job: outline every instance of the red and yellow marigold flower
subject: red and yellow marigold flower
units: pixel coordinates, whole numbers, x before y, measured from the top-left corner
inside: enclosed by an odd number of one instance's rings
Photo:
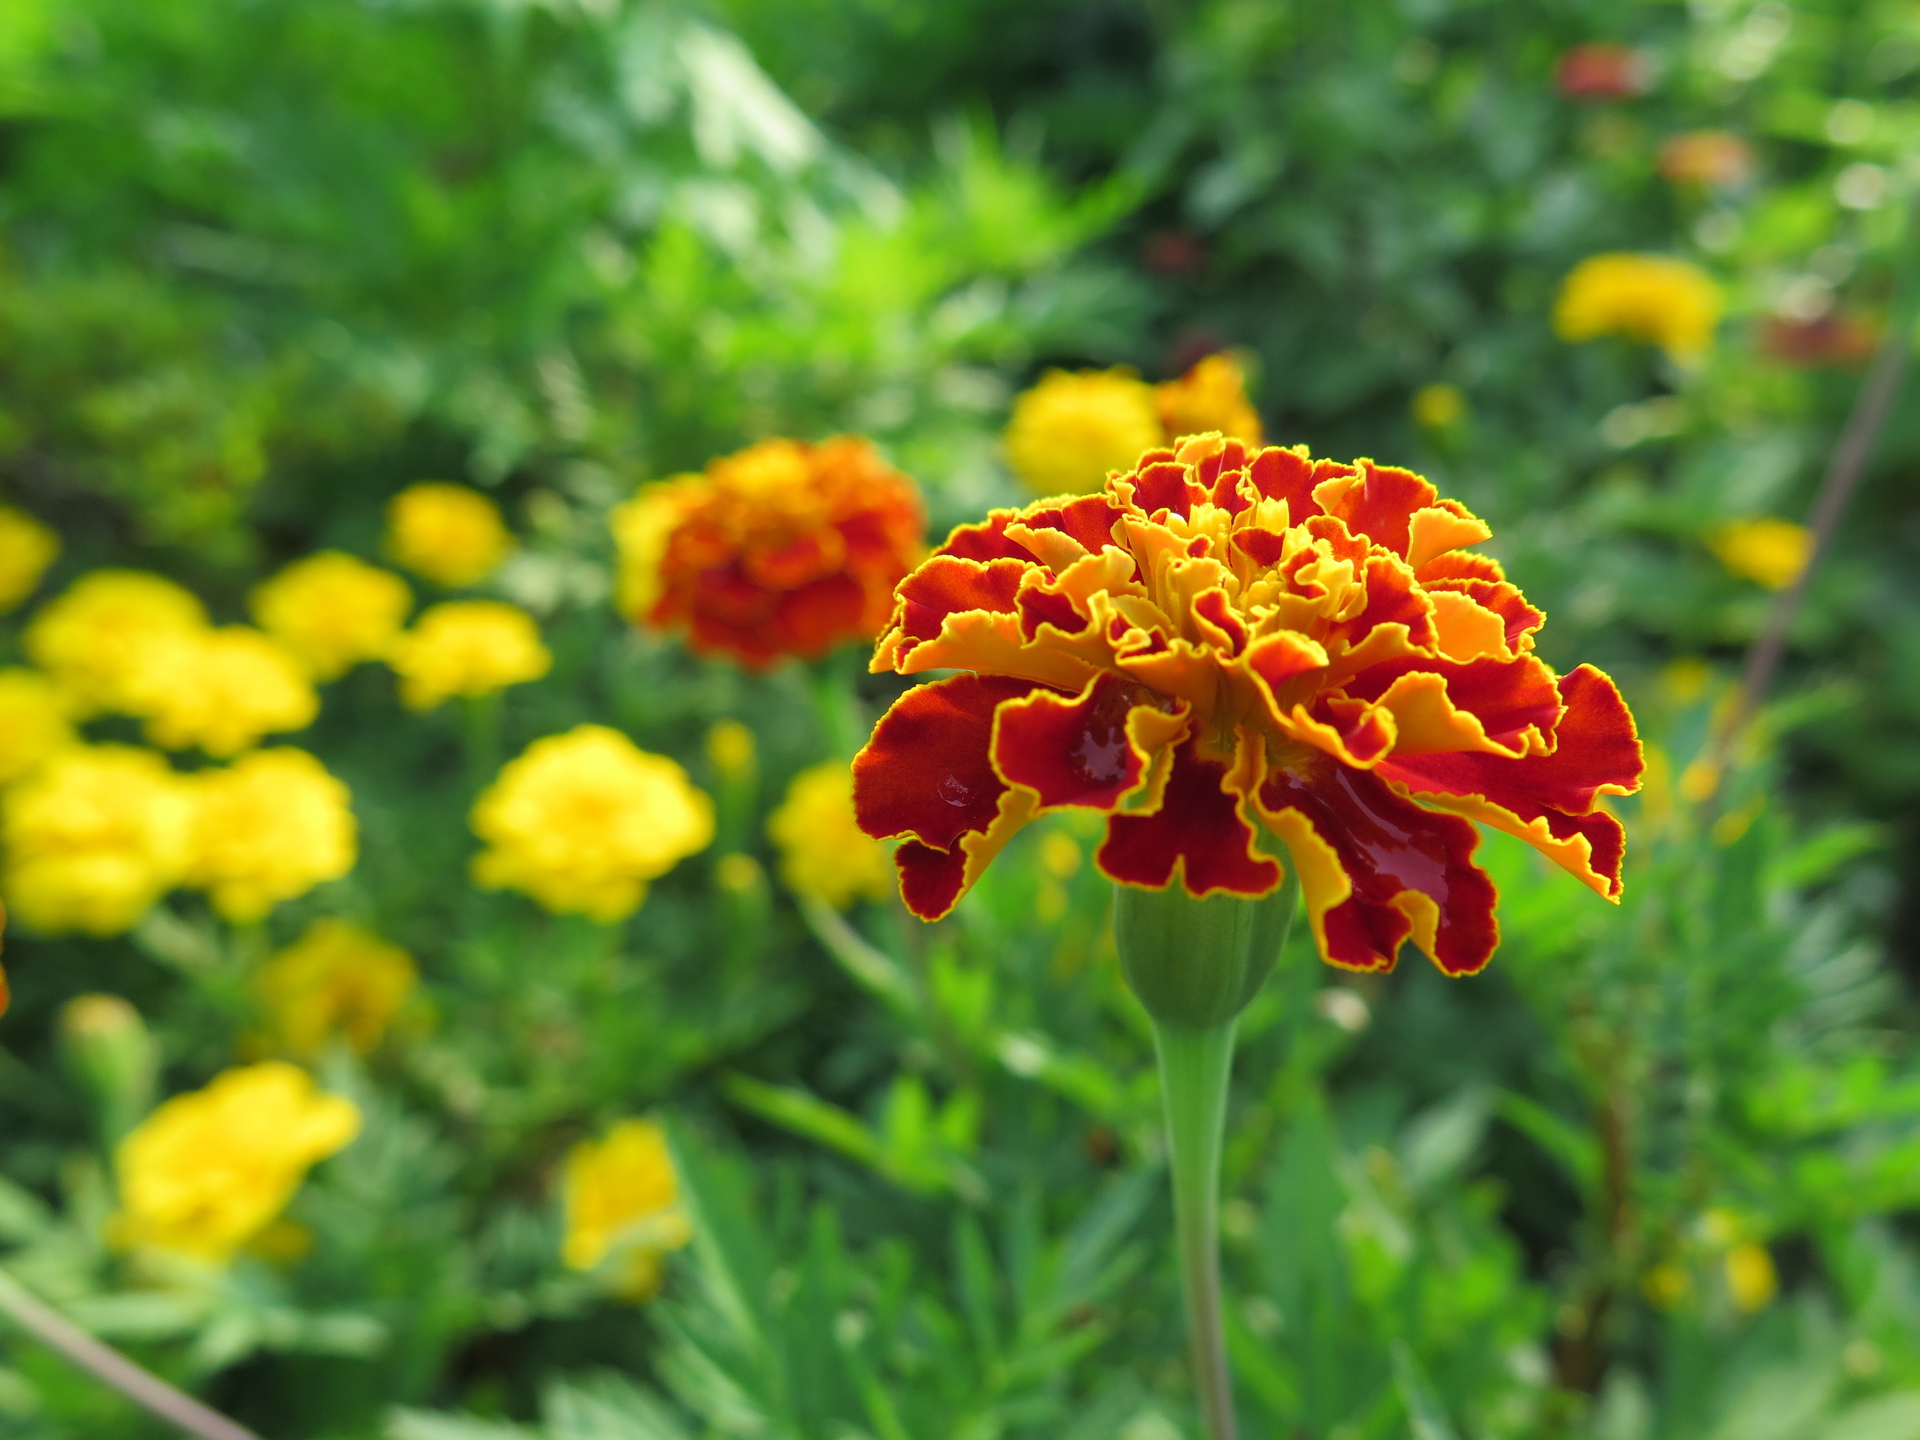
[[[924,510],[912,481],[884,461],[867,439],[839,436],[817,444],[774,438],[709,463],[704,473],[649,486],[615,512],[612,523],[621,558],[619,604],[638,623],[687,632],[694,651],[727,656],[761,669],[787,657],[816,658],[846,641],[872,639],[887,621],[893,587],[923,555]]]
[[[992,512],[985,523],[961,526],[901,586],[872,668],[899,672],[966,671],[907,692],[882,719],[854,766],[858,820],[873,837],[904,837],[895,857],[905,902],[926,920],[946,915],[1009,838],[1036,815],[1074,807],[1108,815],[1097,866],[1121,885],[1255,898],[1281,886],[1284,857],[1296,867],[1321,956],[1348,969],[1386,970],[1409,938],[1452,975],[1480,970],[1497,944],[1493,883],[1474,863],[1477,821],[1525,838],[1609,900],[1620,895],[1624,832],[1601,798],[1636,790],[1643,762],[1633,723],[1611,679],[1587,665],[1560,677],[1533,653],[1542,618],[1492,560],[1466,548],[1490,538],[1489,527],[1415,473],[1362,460],[1347,465],[1207,434],[1146,455],[1096,495]]]

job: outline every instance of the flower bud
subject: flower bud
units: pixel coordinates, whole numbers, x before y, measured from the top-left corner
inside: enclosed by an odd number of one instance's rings
[[[1247,899],[1224,893],[1201,899],[1191,896],[1178,876],[1161,891],[1120,884],[1115,887],[1115,937],[1123,974],[1134,993],[1158,1024],[1188,1031],[1212,1030],[1233,1020],[1256,995],[1270,973],[1287,938],[1298,903],[1298,881],[1290,870],[1286,882],[1265,897]]]
[[[155,1043],[136,1008],[118,996],[97,993],[80,995],[67,1004],[59,1019],[58,1038],[61,1056],[70,1074],[90,1093],[103,1141],[111,1146],[151,1108],[157,1071]]]

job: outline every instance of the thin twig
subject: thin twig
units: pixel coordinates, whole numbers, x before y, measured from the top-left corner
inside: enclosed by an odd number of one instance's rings
[[[261,1440],[253,1432],[189,1396],[75,1326],[20,1285],[12,1276],[0,1269],[0,1311],[42,1343],[149,1412],[199,1440]]]

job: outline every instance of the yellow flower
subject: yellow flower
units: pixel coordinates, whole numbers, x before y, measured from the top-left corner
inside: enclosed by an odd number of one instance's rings
[[[1014,471],[1037,494],[1088,493],[1100,489],[1109,471],[1129,469],[1144,451],[1162,444],[1163,433],[1154,389],[1125,368],[1078,373],[1050,370],[1036,385],[1017,398],[1005,437],[1006,453]]]
[[[71,719],[72,701],[59,687],[39,672],[17,667],[0,670],[0,784],[10,783],[33,770],[55,753],[77,742]]]
[[[1252,445],[1262,445],[1265,436],[1260,418],[1246,394],[1244,368],[1229,354],[1213,354],[1199,361],[1180,379],[1159,384],[1154,390],[1156,406],[1166,441],[1194,434],[1217,431]],[[1113,468],[1127,468],[1137,456],[1130,456]]]
[[[250,753],[229,767],[201,772],[191,778],[195,812],[186,883],[208,890],[215,909],[232,922],[249,922],[263,918],[277,903],[297,897],[319,883],[346,875],[357,859],[357,828],[347,787],[304,750],[282,747]]]
[[[267,734],[303,730],[318,715],[319,699],[301,663],[279,643],[258,630],[238,625],[180,632],[155,638],[128,675],[124,708],[145,718],[148,740],[162,748],[178,750],[196,746],[215,758],[232,756],[257,744]]]
[[[128,711],[129,690],[144,673],[152,645],[167,638],[204,629],[208,621],[202,604],[189,592],[163,577],[142,572],[110,569],[89,572],[37,613],[23,635],[27,655],[88,710]]]
[[[110,1238],[119,1249],[156,1249],[219,1264],[266,1227],[287,1205],[312,1165],[340,1150],[359,1132],[360,1112],[349,1100],[320,1092],[306,1072],[282,1061],[228,1070],[203,1089],[166,1100],[122,1141],[115,1155],[122,1207],[111,1223]]]
[[[1414,418],[1421,426],[1434,430],[1445,430],[1457,423],[1464,415],[1466,407],[1465,397],[1457,387],[1442,383],[1434,383],[1423,387],[1413,395],[1410,407]]]
[[[584,1141],[573,1147],[564,1161],[563,1200],[565,1223],[563,1259],[572,1270],[589,1271],[610,1260],[615,1289],[629,1300],[645,1300],[659,1289],[663,1255],[689,1243],[692,1225],[678,1203],[678,1178],[663,1130],[653,1121],[628,1119],[615,1123],[601,1142]]]
[[[740,780],[751,776],[756,763],[756,741],[754,733],[748,726],[736,720],[726,719],[715,723],[707,733],[705,744],[708,757],[719,774],[727,780]]]
[[[1697,359],[1709,347],[1721,310],[1721,296],[1713,280],[1696,266],[1671,257],[1628,253],[1605,253],[1584,259],[1566,278],[1556,302],[1553,322],[1561,339],[1574,343],[1613,333],[1660,346],[1680,362]]]
[[[387,551],[397,563],[448,588],[478,584],[494,572],[512,547],[513,541],[493,500],[470,488],[443,482],[420,482],[403,491],[388,504]]]
[[[33,591],[47,568],[58,555],[61,548],[59,537],[51,530],[29,515],[10,507],[0,506],[0,613],[13,610]]]
[[[605,924],[620,920],[639,908],[650,881],[711,842],[714,832],[713,805],[673,760],[639,750],[625,735],[606,727],[584,724],[564,734],[538,740],[506,767],[473,807],[472,829],[489,846],[473,860],[474,879],[484,887],[520,889],[550,911],[584,913]]]
[[[779,875],[790,890],[843,909],[859,899],[883,900],[892,888],[894,873],[889,848],[865,835],[857,825],[852,804],[852,772],[845,762],[829,761],[801,771],[792,782],[783,803],[768,816],[767,831],[779,852]]]
[[[402,701],[412,709],[427,710],[454,696],[478,698],[515,684],[541,679],[551,667],[551,657],[531,616],[517,607],[498,601],[456,601],[435,605],[424,612],[413,629],[395,641],[388,661],[400,679]]]
[[[335,1035],[341,1036],[357,1053],[371,1053],[418,984],[413,958],[404,950],[337,918],[314,920],[300,939],[277,954],[255,975],[255,991],[270,1020],[273,1042],[290,1054],[303,1058],[317,1055]]]
[[[1750,1242],[1734,1247],[1725,1257],[1724,1266],[1729,1295],[1738,1309],[1744,1313],[1753,1313],[1764,1307],[1773,1299],[1778,1287],[1777,1274],[1769,1251],[1761,1244]]]
[[[45,932],[81,931],[104,936],[129,929],[181,876],[181,858],[191,826],[192,808],[184,783],[157,754],[127,746],[105,745],[65,749],[7,792],[0,804],[0,828],[4,833],[6,898],[14,913],[31,928]]]
[[[1709,546],[1729,572],[1777,591],[1796,583],[1811,557],[1813,546],[1812,532],[1802,525],[1770,516],[1730,522],[1716,530],[1708,539]]]
[[[410,590],[401,578],[339,551],[323,551],[292,563],[254,589],[249,602],[258,624],[303,662],[314,679],[326,681],[337,677],[362,661],[383,658],[402,627],[413,602]]]

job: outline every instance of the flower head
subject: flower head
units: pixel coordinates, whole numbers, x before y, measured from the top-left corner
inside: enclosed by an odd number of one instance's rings
[[[344,1148],[360,1130],[360,1113],[349,1100],[320,1092],[306,1072],[282,1061],[228,1070],[203,1089],[166,1100],[120,1143],[115,1158],[122,1207],[111,1224],[111,1238],[120,1249],[156,1249],[219,1265],[262,1230],[286,1207],[312,1165]]]
[[[76,743],[77,736],[72,723],[73,701],[59,686],[37,671],[13,667],[0,670],[0,784],[9,783],[32,771],[52,755]]]
[[[864,438],[840,437],[815,444],[773,438],[709,463],[704,474],[649,486],[615,512],[612,523],[620,554],[619,604],[638,623],[688,631],[694,651],[727,655],[758,669],[790,656],[815,658],[845,641],[871,639],[886,620],[892,587],[923,554],[924,513],[911,480],[888,465]]]
[[[256,745],[265,735],[302,730],[318,715],[319,699],[303,666],[288,650],[264,633],[243,625],[178,631],[155,637],[127,677],[122,708],[145,718],[148,740],[163,748],[177,750],[196,746],[211,756],[226,758]]]
[[[206,629],[208,616],[196,596],[169,580],[143,572],[110,569],[91,571],[38,611],[25,630],[24,643],[28,656],[88,710],[130,711],[131,692],[147,672],[152,646],[173,637]]]
[[[181,877],[183,853],[191,827],[192,806],[183,781],[158,754],[126,746],[104,745],[66,748],[6,792],[0,803],[0,831],[4,832],[6,900],[13,913],[33,929],[51,933],[75,931],[108,936],[128,929]]]
[[[1005,438],[1007,457],[1016,474],[1037,494],[1082,494],[1098,490],[1111,470],[1124,469],[1143,451],[1161,442],[1163,436],[1157,392],[1128,368],[1075,373],[1052,369],[1016,400]]]
[[[535,742],[518,758],[508,763],[472,809],[472,827],[488,848],[474,859],[474,878],[485,887],[519,889],[553,912],[586,914],[606,924],[626,917],[642,904],[649,882],[710,843],[714,833],[713,805],[673,760],[640,750],[625,735],[604,726],[586,725]]]
[[[362,661],[384,658],[413,605],[411,593],[402,578],[339,551],[323,551],[289,564],[253,590],[249,604],[260,627],[294,654],[316,680],[332,680]]]
[[[361,1055],[372,1052],[419,983],[413,959],[406,951],[346,922],[325,917],[314,921],[299,939],[273,957],[254,977],[255,992],[269,1019],[272,1041],[287,1053],[304,1059],[318,1054],[333,1037],[340,1036]]]
[[[1497,943],[1491,880],[1473,864],[1477,820],[1525,838],[1608,899],[1619,894],[1624,831],[1599,798],[1636,789],[1642,762],[1634,726],[1611,680],[1586,665],[1559,677],[1532,653],[1542,619],[1492,560],[1462,549],[1489,538],[1488,527],[1414,473],[1361,461],[1346,465],[1206,435],[1147,455],[1096,496],[993,512],[985,523],[960,527],[902,586],[874,670],[968,672],[913,689],[893,705],[854,764],[856,814],[870,836],[905,837],[895,856],[905,902],[924,919],[946,914],[1013,833],[1038,814],[1075,806],[1108,816],[1096,865],[1122,885],[1259,898],[1281,885],[1283,853],[1295,864],[1322,957],[1350,969],[1387,969],[1409,937],[1450,974],[1479,970]]]
[[[1759,517],[1728,522],[1710,535],[1709,544],[1728,572],[1778,591],[1796,583],[1812,555],[1813,533],[1805,526],[1774,517]]]
[[[779,853],[779,873],[784,883],[796,894],[818,898],[835,907],[844,909],[858,899],[882,899],[891,887],[892,871],[887,848],[861,831],[854,814],[852,773],[842,761],[828,761],[801,771],[793,780],[782,803],[768,818],[767,830]]]
[[[445,482],[421,482],[407,488],[394,497],[388,505],[386,551],[396,562],[419,575],[446,587],[464,587],[480,583],[495,571],[511,549],[514,541],[493,501],[476,490]]]
[[[455,601],[436,605],[423,612],[415,626],[392,645],[389,663],[400,679],[401,698],[409,708],[428,710],[453,697],[477,698],[545,676],[551,667],[551,657],[532,616],[512,604],[496,601]]]
[[[281,747],[247,754],[227,768],[202,771],[191,777],[194,806],[187,883],[208,890],[214,908],[229,920],[242,923],[261,919],[276,905],[351,871],[357,857],[357,828],[347,787],[304,750]]]
[[[1722,306],[1718,287],[1700,268],[1672,257],[1625,253],[1608,253],[1588,257],[1567,276],[1555,304],[1554,325],[1561,339],[1576,343],[1610,333],[1661,346],[1678,361],[1696,360],[1710,345]]]
[[[1628,46],[1606,42],[1593,42],[1575,46],[1562,55],[1556,66],[1555,79],[1558,89],[1569,98],[1594,101],[1610,101],[1628,98],[1645,92],[1651,84],[1651,70],[1645,56]]]
[[[1725,188],[1739,185],[1751,175],[1753,163],[1752,149],[1738,136],[1725,130],[1708,129],[1675,134],[1662,144],[1658,157],[1658,167],[1662,176],[1674,184]]]
[[[1410,406],[1413,417],[1420,425],[1433,430],[1446,430],[1459,422],[1466,412],[1466,398],[1458,387],[1444,383],[1432,383],[1421,388],[1412,398]]]
[[[569,1152],[564,1163],[562,1196],[565,1219],[563,1257],[569,1268],[587,1272],[612,1259],[616,1289],[629,1300],[645,1300],[659,1289],[663,1255],[686,1245],[691,1238],[691,1225],[679,1202],[679,1182],[664,1132],[654,1121],[631,1119],[616,1122],[601,1141],[582,1141]]]
[[[1188,435],[1217,431],[1256,447],[1265,439],[1260,418],[1247,396],[1244,369],[1234,357],[1223,353],[1204,357],[1177,380],[1164,382],[1155,387],[1155,400],[1164,440],[1170,443]],[[1129,454],[1120,464],[1130,464],[1135,456]]]
[[[61,547],[58,535],[31,516],[11,507],[0,506],[0,614],[14,609],[32,593],[47,568],[59,554]]]

